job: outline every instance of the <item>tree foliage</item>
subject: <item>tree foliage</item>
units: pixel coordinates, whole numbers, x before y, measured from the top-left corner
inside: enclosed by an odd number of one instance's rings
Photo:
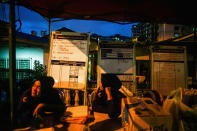
[[[47,74],[47,67],[40,63],[40,61],[36,60],[34,62],[33,72],[32,77],[34,78],[42,76],[46,76]]]

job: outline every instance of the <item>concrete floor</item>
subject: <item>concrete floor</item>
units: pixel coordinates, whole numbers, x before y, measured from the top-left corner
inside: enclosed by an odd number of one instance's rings
[[[110,119],[107,114],[94,112],[94,116],[95,120],[85,125],[86,124],[66,124],[64,125],[60,124],[53,127],[40,129],[35,130],[36,131],[123,131],[123,129],[121,125],[121,117],[120,117],[116,119]],[[13,130],[16,131],[30,131],[34,130],[29,128],[29,127],[26,128]]]
[[[94,114],[95,120],[88,125],[90,129],[90,131],[123,131],[121,123],[121,117],[120,117],[116,119],[110,119],[107,114],[101,113],[99,113],[95,112]]]

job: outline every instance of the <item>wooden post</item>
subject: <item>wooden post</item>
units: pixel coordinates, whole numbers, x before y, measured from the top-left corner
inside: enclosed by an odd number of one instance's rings
[[[15,0],[10,0],[9,15],[9,21],[10,19],[9,24],[9,81],[10,97],[10,121],[11,127],[13,130],[15,121],[14,118],[15,118],[14,114],[15,116],[15,110],[14,106],[15,102],[14,101],[15,99],[14,94],[15,96],[15,91],[13,90],[16,90],[16,42],[15,25]]]

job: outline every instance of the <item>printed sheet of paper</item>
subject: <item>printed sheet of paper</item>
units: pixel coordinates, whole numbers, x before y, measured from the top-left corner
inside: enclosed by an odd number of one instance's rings
[[[68,107],[66,110],[66,112],[70,112],[71,113],[71,117],[81,117],[88,116],[88,106],[77,106],[73,107]]]

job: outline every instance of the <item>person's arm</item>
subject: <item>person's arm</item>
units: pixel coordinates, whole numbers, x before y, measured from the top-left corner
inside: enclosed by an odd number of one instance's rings
[[[28,90],[24,91],[21,97],[17,108],[19,111],[22,110],[23,106],[27,104],[28,103],[30,98],[29,99],[30,95],[31,89],[26,89]]]
[[[52,104],[40,103],[40,105],[39,103],[35,109],[34,108],[33,116],[35,116],[36,117],[38,113],[38,110],[44,107],[46,110],[46,112],[63,112],[67,109],[66,108],[64,104]]]
[[[37,117],[38,113],[38,110],[46,105],[44,103],[40,103],[40,105],[39,103],[35,109],[34,108],[33,116]]]
[[[112,99],[111,87],[105,87],[105,92],[107,96],[107,101],[113,100]]]
[[[41,108],[45,108],[43,109],[47,111],[45,112],[62,112],[66,110],[66,107],[64,103],[62,102],[58,93],[57,90],[54,89],[47,93],[48,96],[43,96],[45,97],[41,98],[40,104],[38,104],[36,108],[34,110],[33,116],[36,116],[38,112],[38,110]],[[48,97],[49,96],[51,97]]]

